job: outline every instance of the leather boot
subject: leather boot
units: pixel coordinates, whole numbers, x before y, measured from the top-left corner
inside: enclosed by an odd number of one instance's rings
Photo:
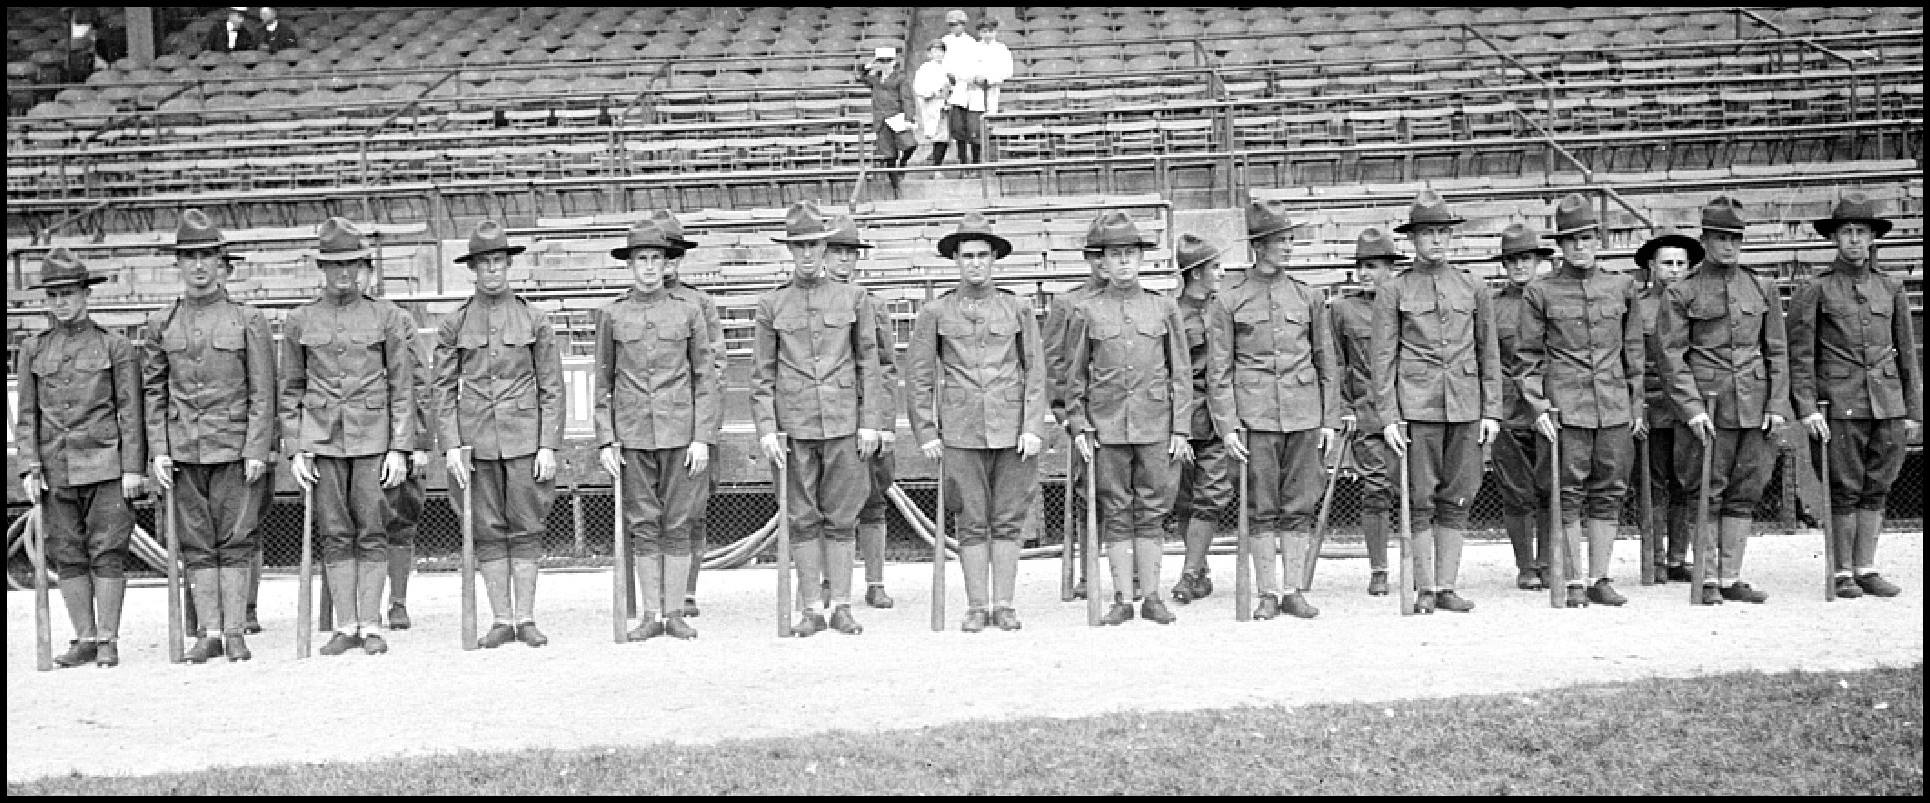
[[[1114,601],[1107,611],[1100,620],[1100,624],[1106,626],[1116,626],[1134,618],[1134,609],[1124,596],[1115,593]]]
[[[533,620],[519,623],[515,630],[517,639],[526,645],[533,648],[546,646],[549,642],[548,638],[537,627]]]
[[[1017,617],[1015,609],[1007,606],[994,609],[992,621],[995,626],[1002,630],[1011,631],[1022,629],[1022,624]]]
[[[319,649],[320,655],[329,656],[341,655],[351,649],[362,646],[362,640],[357,636],[337,630],[326,644]]]
[[[1669,578],[1670,582],[1690,582],[1689,571],[1685,564],[1689,548],[1689,542],[1693,532],[1693,514],[1689,505],[1669,505],[1668,510],[1667,535],[1667,554],[1670,567]]]
[[[114,639],[96,643],[95,662],[97,666],[106,667],[114,667],[119,665],[118,644]]]
[[[1857,528],[1858,522],[1854,513],[1831,515],[1831,527],[1830,537],[1836,553],[1836,565],[1831,567],[1833,571],[1845,573],[1852,572],[1854,565],[1854,549],[1858,534]]]
[[[979,611],[982,619],[989,621],[987,611],[989,607],[990,544],[982,540],[967,544],[961,544],[959,551],[959,561],[964,581],[968,610]],[[981,629],[985,621],[981,621]]]
[[[1140,609],[1141,617],[1162,625],[1170,624],[1176,621],[1176,617],[1156,594],[1149,594],[1145,598]]]
[[[1589,597],[1585,589],[1578,585],[1568,585],[1566,589],[1564,605],[1567,608],[1584,608],[1589,606]]]
[[[1853,599],[1862,597],[1865,593],[1852,576],[1839,575],[1834,578],[1834,593],[1838,598]]]
[[[1377,570],[1371,572],[1367,593],[1371,596],[1387,596],[1390,592],[1388,580],[1388,572],[1383,570]]]
[[[415,547],[411,545],[399,546],[391,545],[388,550],[389,609],[387,616],[389,629],[406,630],[413,625],[406,609],[406,599],[409,582],[415,561]]]
[[[90,640],[85,641],[76,639],[70,641],[68,650],[57,656],[53,659],[55,664],[64,668],[70,668],[93,663],[97,659],[97,643]]]
[[[510,623],[502,621],[495,621],[479,641],[479,646],[485,649],[494,649],[516,640],[517,635],[515,627]]]
[[[847,606],[851,600],[852,577],[856,561],[856,544],[855,539],[849,540],[828,540],[824,542],[825,546],[824,553],[826,562],[823,568],[824,575],[830,584],[830,602],[833,607]]]
[[[252,653],[245,641],[244,636],[238,632],[224,636],[224,652],[230,662],[251,660]]]
[[[221,592],[219,569],[190,569],[193,603],[200,625],[200,637],[184,657],[187,662],[199,664],[211,657],[217,657],[222,654],[220,636],[222,631]],[[211,631],[215,634],[212,638],[206,634]]]
[[[666,634],[667,630],[663,622],[658,619],[655,611],[645,611],[637,627],[630,630],[626,635],[626,640],[634,642],[643,641]]]
[[[1587,599],[1593,603],[1619,607],[1626,603],[1627,599],[1612,587],[1610,579],[1604,577],[1599,579],[1587,589]]]
[[[863,633],[863,628],[855,620],[848,604],[839,604],[833,610],[829,624],[832,629],[847,635],[857,635]]]
[[[1018,540],[1000,540],[991,541],[991,565],[992,599],[995,616],[998,608],[1011,608],[1014,600],[1018,565],[1022,552],[1022,545]]]
[[[699,635],[694,628],[685,622],[681,612],[673,610],[665,615],[662,626],[664,633],[674,638],[686,640],[695,638]]]
[[[960,631],[968,633],[977,633],[982,631],[989,625],[989,615],[983,607],[969,607],[960,625]]]
[[[57,583],[63,603],[73,628],[76,643],[89,645],[86,662],[92,662],[92,644],[97,634],[94,602],[93,579],[91,575],[84,574],[76,577],[60,578]],[[69,653],[75,652],[70,648]]]
[[[223,653],[222,639],[218,636],[208,636],[204,630],[196,634],[193,643],[184,654],[184,661],[193,664],[203,664],[213,657],[220,657]]]
[[[792,629],[792,634],[797,637],[808,637],[828,628],[825,618],[814,609],[806,609],[800,616],[799,622]]]
[[[97,620],[95,633],[96,641],[104,645],[111,645],[117,641],[119,625],[122,617],[127,581],[124,576],[114,577],[94,576],[93,584]],[[102,661],[97,656],[97,663]]]
[[[1719,605],[1723,603],[1723,597],[1715,583],[1711,582],[1703,584],[1701,599],[1698,604],[1707,605]]]
[[[1863,591],[1873,596],[1880,597],[1894,597],[1899,595],[1901,591],[1900,587],[1884,578],[1877,572],[1872,571],[1857,575],[1854,582]]]
[[[1435,593],[1431,591],[1422,590],[1417,592],[1415,598],[1414,613],[1424,615],[1430,615],[1435,612],[1437,605]]]
[[[1362,531],[1370,563],[1370,571],[1385,572],[1389,564],[1387,527],[1388,529],[1388,514],[1386,510],[1364,509],[1361,514]]]
[[[1254,620],[1270,620],[1276,617],[1280,612],[1279,595],[1269,592],[1259,593],[1257,605],[1250,615]]]
[[[520,626],[534,621],[534,603],[540,570],[537,560],[530,558],[513,558],[509,561],[514,595],[513,605],[515,622]],[[666,570],[665,577],[673,576]],[[525,638],[526,643],[530,640]]]
[[[258,617],[257,606],[251,603],[246,606],[246,619],[243,631],[246,634],[258,634],[263,632],[263,628]],[[251,587],[256,582],[251,580]]]
[[[1280,546],[1282,569],[1281,585],[1283,601],[1302,590],[1308,559],[1308,553],[1311,548],[1311,534],[1304,531],[1282,531],[1280,539]]]
[[[1474,607],[1474,603],[1459,596],[1451,589],[1441,589],[1434,594],[1434,603],[1438,609],[1454,612],[1470,612]]]
[[[1763,604],[1768,598],[1768,594],[1754,589],[1746,582],[1738,581],[1729,586],[1721,588],[1720,593],[1723,599],[1733,601],[1746,602],[1754,604]]]
[[[248,572],[246,616],[246,622],[243,629],[243,633],[251,635],[263,632],[257,613],[260,577],[262,572],[264,553],[258,546],[252,556]]]
[[[1319,613],[1318,609],[1306,601],[1301,593],[1297,591],[1290,591],[1282,595],[1279,604],[1280,612],[1297,618],[1308,619],[1315,618]]]
[[[1524,590],[1534,590],[1540,582],[1535,560],[1534,516],[1503,516],[1503,522],[1505,531],[1512,547],[1517,568],[1516,588]]]
[[[1588,551],[1588,577],[1604,578],[1609,575],[1614,544],[1618,533],[1618,523],[1611,520],[1601,520],[1589,519],[1585,523]]]

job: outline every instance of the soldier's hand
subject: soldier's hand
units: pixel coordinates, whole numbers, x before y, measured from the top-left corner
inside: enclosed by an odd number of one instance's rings
[[[777,468],[782,469],[787,467],[787,458],[780,433],[770,433],[760,438],[760,444],[767,456]]]
[[[1025,433],[1019,437],[1018,446],[1021,459],[1030,459],[1036,456],[1042,451],[1043,441],[1037,434]]]
[[[1559,427],[1554,421],[1552,416],[1547,413],[1542,413],[1536,419],[1534,425],[1536,431],[1546,440],[1552,443],[1558,439]]]
[[[467,488],[470,470],[463,447],[447,449],[445,455],[445,469],[449,480],[459,488]]]
[[[887,429],[878,431],[878,435],[881,443],[881,450],[895,444],[896,438],[895,431]]]
[[[1240,462],[1246,462],[1249,456],[1249,452],[1244,445],[1244,439],[1239,430],[1226,434],[1223,438],[1226,450],[1231,457]]]
[[[929,460],[936,462],[942,459],[943,451],[942,439],[935,438],[930,441],[921,445],[920,450]]]
[[[173,488],[172,473],[174,463],[169,455],[158,455],[151,459],[151,473],[157,485],[165,492],[171,492]]]
[[[686,451],[685,465],[688,470],[688,476],[695,477],[702,475],[707,468],[710,461],[709,444],[700,442],[691,442]]]
[[[1093,458],[1093,450],[1091,441],[1088,433],[1080,432],[1075,435],[1073,439],[1074,448],[1078,451],[1084,461],[1090,463]]]
[[[40,471],[31,471],[21,478],[22,488],[26,496],[34,504],[38,504],[42,493],[47,487]]]
[[[258,481],[267,474],[267,464],[265,460],[249,459],[244,459],[244,483],[252,484]]]
[[[1385,442],[1397,455],[1404,456],[1408,441],[1402,435],[1398,423],[1388,423],[1383,430],[1383,437]]]
[[[1500,433],[1500,422],[1491,418],[1481,418],[1479,425],[1479,431],[1478,444],[1484,445],[1493,442]]]
[[[1331,428],[1322,427],[1318,431],[1317,445],[1320,451],[1325,452],[1337,445],[1335,439],[1336,431]]]
[[[1706,412],[1695,416],[1689,420],[1688,425],[1697,438],[1705,444],[1711,441],[1715,433],[1715,428],[1710,417]]]
[[[291,472],[304,491],[311,490],[317,482],[318,478],[313,461],[313,455],[306,452],[297,452],[291,456]]]
[[[533,478],[539,482],[548,482],[554,479],[556,472],[556,466],[555,449],[546,447],[542,447],[537,450],[533,464]]]
[[[1802,423],[1808,430],[1812,437],[1824,442],[1828,442],[1830,438],[1830,431],[1825,418],[1821,413],[1814,413],[1802,419]]]
[[[1637,418],[1632,425],[1632,438],[1636,440],[1646,440],[1648,432],[1648,425],[1645,418]]]
[[[1912,419],[1905,419],[1905,433],[1906,443],[1919,441],[1922,427],[1922,422]]]
[[[1173,435],[1169,440],[1169,459],[1190,463],[1193,459],[1193,451],[1185,435]]]
[[[1785,424],[1785,420],[1781,415],[1773,414],[1766,414],[1761,428],[1765,432],[1773,432]]]
[[[411,455],[411,462],[410,464],[412,476],[418,477],[422,477],[425,470],[431,460],[431,453],[425,450],[414,450]]]
[[[132,499],[144,495],[145,491],[145,480],[142,474],[136,473],[123,473],[121,481],[124,498]]]
[[[869,459],[877,452],[879,445],[879,434],[877,430],[863,428],[859,428],[857,432],[859,441],[858,446],[858,454],[863,459]]]
[[[409,478],[408,457],[402,451],[390,451],[385,454],[379,477],[382,488],[392,488],[397,487]]]
[[[624,463],[618,443],[601,447],[598,454],[599,463],[605,471],[613,477],[617,476],[620,472],[620,468]]]

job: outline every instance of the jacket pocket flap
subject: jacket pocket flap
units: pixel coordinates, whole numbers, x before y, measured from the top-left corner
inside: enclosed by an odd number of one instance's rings
[[[304,329],[300,334],[298,341],[302,346],[315,346],[326,345],[333,342],[334,333],[326,329],[316,328],[314,329]]]

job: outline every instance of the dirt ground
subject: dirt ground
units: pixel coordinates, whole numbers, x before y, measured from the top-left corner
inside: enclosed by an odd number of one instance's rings
[[[955,629],[965,605],[956,563],[951,565],[947,633],[929,631],[930,564],[892,565],[887,574],[895,610],[858,609],[865,634],[776,639],[770,567],[706,574],[697,641],[611,644],[608,572],[545,574],[537,613],[553,644],[463,653],[456,640],[458,579],[451,573],[420,577],[410,591],[417,628],[392,635],[390,655],[293,658],[294,578],[271,577],[261,592],[267,634],[251,638],[255,661],[176,666],[165,663],[165,586],[152,583],[130,591],[121,668],[33,671],[31,591],[7,597],[7,777],[11,782],[62,773],[141,774],[236,764],[348,761],[465,750],[714,742],[722,739],[909,728],[966,720],[1398,699],[1537,690],[1572,684],[1739,671],[1836,670],[1921,662],[1923,655],[1922,534],[1886,535],[1882,563],[1905,590],[1900,598],[1821,601],[1819,535],[1761,535],[1750,544],[1748,579],[1773,596],[1767,605],[1691,608],[1685,584],[1642,588],[1635,580],[1632,541],[1619,542],[1616,577],[1631,603],[1622,609],[1551,610],[1545,593],[1513,590],[1510,551],[1504,544],[1470,545],[1464,558],[1463,593],[1479,605],[1473,613],[1401,618],[1391,597],[1367,598],[1365,560],[1324,560],[1312,599],[1323,611],[1317,620],[1234,621],[1231,555],[1214,557],[1215,595],[1176,610],[1180,622],[1164,628],[1138,619],[1118,628],[1088,628],[1083,603],[1059,603],[1057,560],[1023,563],[1019,599],[1023,631],[962,634]],[[54,633],[61,645],[71,635],[56,597]],[[1169,556],[1161,583],[1169,587],[1180,563]]]

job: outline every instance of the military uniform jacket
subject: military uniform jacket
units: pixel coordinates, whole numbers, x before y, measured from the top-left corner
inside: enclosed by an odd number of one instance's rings
[[[1111,286],[1085,299],[1070,315],[1065,345],[1068,373],[1066,388],[1067,413],[1074,432],[1094,432],[1101,444],[1160,444],[1174,435],[1185,437],[1190,432],[1191,400],[1190,363],[1177,308],[1171,299],[1147,289]]]
[[[880,369],[878,407],[882,419],[879,423],[879,430],[895,430],[898,416],[901,378],[898,368],[895,340],[885,308],[867,294],[874,309],[874,337],[876,341]]]
[[[1041,332],[1045,360],[1048,369],[1047,392],[1048,403],[1054,411],[1062,411],[1065,406],[1066,348],[1066,333],[1073,311],[1088,298],[1105,288],[1108,284],[1105,280],[1089,277],[1083,285],[1056,296],[1050,305]]]
[[[1669,396],[1667,382],[1661,370],[1661,349],[1657,331],[1661,306],[1664,302],[1662,286],[1653,285],[1641,294],[1637,302],[1641,312],[1644,335],[1644,371],[1643,375],[1644,403],[1648,424],[1651,429],[1671,427],[1678,421],[1672,401]]]
[[[1044,425],[1046,372],[1039,330],[1029,303],[1006,291],[985,290],[975,293],[962,289],[950,291],[924,306],[917,317],[908,356],[911,403],[909,413],[914,436],[920,445],[942,437],[943,445],[954,448],[1005,449],[1016,447],[1021,434],[1040,436]]]
[[[291,310],[284,322],[280,366],[280,410],[283,436],[289,439],[288,453],[307,452],[326,457],[360,457],[421,448],[418,439],[417,352],[414,346],[414,325],[409,315],[395,305],[357,293],[343,302],[327,296]]]
[[[1501,369],[1494,316],[1488,291],[1480,282],[1448,265],[1417,260],[1413,267],[1385,282],[1377,294],[1372,348],[1376,411],[1384,425],[1397,421],[1464,422],[1502,418]]]
[[[125,337],[106,331],[84,315],[72,324],[58,324],[27,339],[21,347],[15,435],[23,472],[39,471],[49,487],[81,486],[120,479],[123,474],[144,474],[147,459],[142,421],[141,369],[137,352]]]
[[[1791,386],[1796,415],[1805,417],[1816,412],[1816,401],[1829,401],[1832,419],[1891,419],[1901,417],[1919,421],[1923,419],[1921,371],[1905,293],[1897,279],[1837,260],[1832,269],[1803,286],[1792,299],[1788,323]]]
[[[439,442],[447,449],[470,445],[475,459],[500,460],[528,456],[542,448],[555,449],[561,447],[565,401],[558,341],[546,317],[521,298],[511,295],[496,301],[473,297],[444,319],[437,330],[432,397]]]
[[[664,290],[646,293],[633,289],[620,299],[598,310],[596,325],[596,357],[597,387],[594,419],[599,447],[618,442],[624,449],[651,450],[683,448],[694,442],[712,444],[721,425],[721,388],[702,306]]]
[[[703,311],[706,329],[708,333],[715,372],[720,384],[720,393],[728,357],[721,322],[716,303],[708,293],[679,281],[666,279],[665,287],[672,295],[698,304]],[[718,433],[714,431],[706,442],[716,443]],[[722,419],[721,413],[718,419],[720,428]],[[722,403],[720,395],[720,412]]]
[[[1662,354],[1662,369],[1678,414],[1689,420],[1707,412],[1701,393],[1715,391],[1719,399],[1714,426],[1731,429],[1759,427],[1767,414],[1789,416],[1788,358],[1783,316],[1772,284],[1736,267],[1721,267],[1705,262],[1699,269],[1667,289],[1658,331]]]
[[[1384,427],[1373,404],[1371,365],[1371,341],[1373,325],[1373,303],[1376,293],[1371,290],[1356,296],[1339,296],[1328,301],[1328,316],[1331,321],[1341,375],[1339,386],[1341,404],[1355,416],[1357,429],[1366,433],[1379,433]]]
[[[143,382],[149,452],[186,463],[215,464],[245,460],[267,461],[274,444],[276,411],[276,372],[273,336],[265,315],[257,309],[232,301],[225,291],[206,299],[181,299],[150,315],[145,326]]]
[[[1523,400],[1521,385],[1528,367],[1517,354],[1521,323],[1524,318],[1524,286],[1509,282],[1492,293],[1491,299],[1494,310],[1497,347],[1502,367],[1502,426],[1517,429],[1532,427],[1535,415]]]
[[[1218,293],[1205,309],[1211,368],[1209,404],[1215,427],[1224,433],[1241,429],[1275,432],[1291,432],[1324,427],[1339,429],[1341,412],[1339,392],[1341,380],[1324,299],[1321,294],[1281,271],[1270,278],[1250,269],[1243,281]]]
[[[1520,388],[1530,415],[1537,418],[1552,406],[1560,409],[1562,425],[1586,428],[1609,428],[1645,420],[1642,380],[1645,359],[1638,297],[1630,276],[1564,266],[1555,274],[1532,282],[1522,294],[1526,308],[1521,316],[1516,355],[1521,364]]]
[[[891,427],[892,412],[882,408],[875,317],[867,292],[851,285],[820,278],[802,284],[795,280],[760,297],[755,315],[751,397],[754,421],[760,436],[780,431],[796,439],[819,440],[850,436],[860,428],[879,429]]]
[[[1208,345],[1205,312],[1212,296],[1198,299],[1188,297],[1182,292],[1175,296],[1185,334],[1191,370],[1192,396],[1195,401],[1191,414],[1189,440],[1211,439],[1216,437],[1210,409],[1203,401],[1209,398],[1210,352]]]

